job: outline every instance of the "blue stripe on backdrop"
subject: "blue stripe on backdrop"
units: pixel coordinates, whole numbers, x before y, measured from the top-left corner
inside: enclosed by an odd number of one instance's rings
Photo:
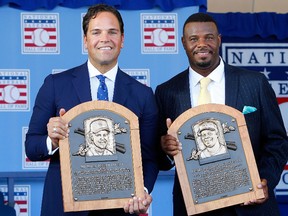
[[[149,9],[153,8],[158,7],[163,11],[171,11],[176,8],[186,7],[191,6],[198,6],[202,9],[199,11],[206,11],[207,5],[207,0],[143,0],[139,1],[131,0],[83,0],[79,1],[71,0],[24,0],[26,1],[20,0],[0,0],[0,6],[7,4],[11,7],[20,9],[25,10],[34,10],[44,8],[49,10],[54,8],[57,6],[61,6],[71,8],[77,8],[81,7],[88,6],[99,3],[104,3],[115,6],[116,8],[124,10],[138,10]]]

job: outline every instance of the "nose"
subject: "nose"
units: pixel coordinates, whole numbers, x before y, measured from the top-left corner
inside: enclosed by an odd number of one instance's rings
[[[109,37],[108,32],[104,31],[102,33],[101,31],[100,40],[101,42],[105,42],[109,41]]]
[[[205,38],[199,38],[197,42],[197,46],[200,47],[207,46],[207,43],[205,42],[207,42]]]

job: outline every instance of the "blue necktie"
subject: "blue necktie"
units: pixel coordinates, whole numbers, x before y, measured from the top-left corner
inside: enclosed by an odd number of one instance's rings
[[[105,83],[105,79],[106,77],[102,75],[97,75],[96,77],[99,79],[100,83],[98,88],[97,97],[98,100],[103,100],[108,101],[108,91],[107,87]]]

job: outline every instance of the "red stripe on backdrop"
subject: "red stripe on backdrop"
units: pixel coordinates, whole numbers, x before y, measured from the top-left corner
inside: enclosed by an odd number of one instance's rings
[[[173,47],[176,45],[173,43],[166,43],[162,46],[165,47]],[[155,47],[157,46],[153,43],[145,43],[144,46],[147,47]]]
[[[278,104],[280,104],[286,102],[288,102],[288,98],[286,97],[283,98],[279,97],[277,98]]]
[[[27,201],[25,200],[19,200],[15,201],[17,204],[22,205],[26,205],[27,203]]]
[[[151,31],[151,32],[157,29],[161,29],[167,31],[172,31],[173,33],[174,29],[175,28],[144,28],[144,31],[148,31],[147,32]]]
[[[56,28],[42,28],[38,27],[40,28],[26,28],[23,30],[28,31],[33,31],[37,29],[43,29],[47,31],[52,31],[50,32],[56,31]]]
[[[27,213],[28,212],[26,208],[20,208],[20,213]]]
[[[8,84],[2,85],[1,83],[0,88],[3,88],[7,86],[12,85],[18,88],[26,88],[26,85],[16,84]]]
[[[25,47],[40,47],[32,43],[25,43]],[[56,47],[56,44],[52,43],[54,44],[50,44],[48,43],[43,46],[45,47]]]

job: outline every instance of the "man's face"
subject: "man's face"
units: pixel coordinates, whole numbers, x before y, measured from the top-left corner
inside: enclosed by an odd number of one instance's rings
[[[108,143],[108,136],[109,132],[105,130],[103,130],[96,133],[93,133],[93,138],[94,142],[97,146],[98,147],[101,149],[105,149]]]
[[[201,137],[202,141],[206,147],[211,148],[215,146],[218,141],[218,139],[217,132],[214,130],[210,130],[209,129],[201,131]]]
[[[188,57],[190,65],[195,71],[204,76],[206,76],[214,70],[218,66],[219,62],[219,49],[221,42],[221,37],[218,33],[216,26],[213,22],[192,22],[185,25],[184,34],[182,38],[182,43]]]
[[[99,12],[95,18],[90,20],[86,36],[84,36],[84,40],[85,46],[88,50],[89,59],[94,67],[95,67],[102,72],[106,72],[115,66],[121,49],[123,46],[124,36],[121,32],[119,23],[115,15],[109,12]]]

